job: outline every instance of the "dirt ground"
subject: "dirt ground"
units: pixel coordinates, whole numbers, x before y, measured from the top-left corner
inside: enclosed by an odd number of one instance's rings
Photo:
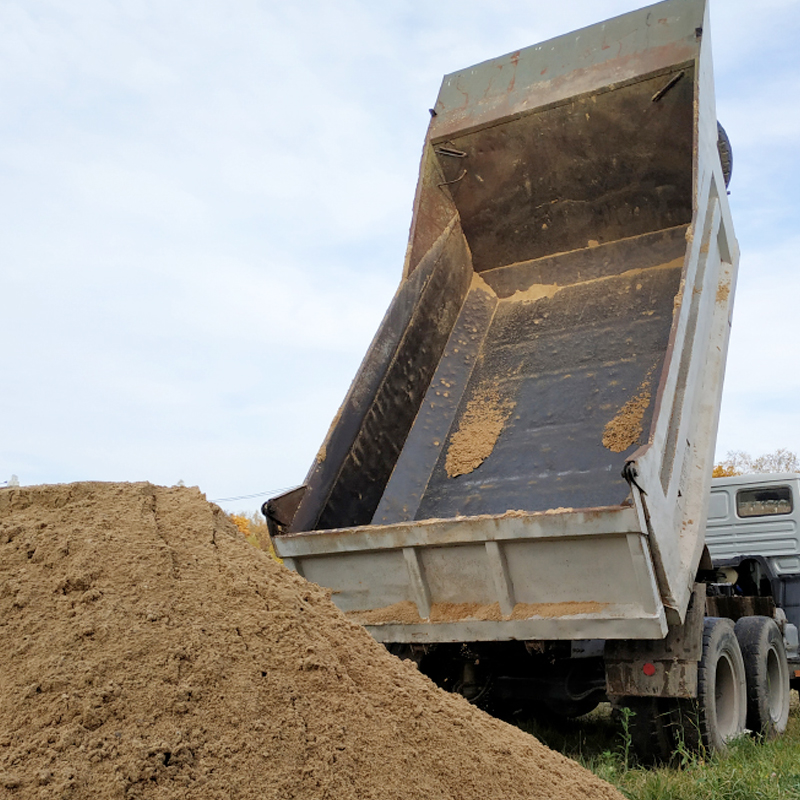
[[[193,488],[159,488],[149,484],[77,484],[0,490],[0,798],[203,798],[343,800],[377,798],[484,800],[622,798],[613,788],[523,732],[485,715],[462,699],[439,690],[409,662],[401,662],[338,611],[321,588],[308,583],[248,544],[227,517]]]

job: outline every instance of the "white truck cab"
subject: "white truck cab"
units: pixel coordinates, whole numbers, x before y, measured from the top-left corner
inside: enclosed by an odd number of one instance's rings
[[[754,553],[764,557],[774,576],[795,576],[800,582],[800,473],[773,473],[771,474],[747,475],[712,479],[706,534],[706,542],[713,560],[728,560]]]
[[[797,630],[800,626],[800,473],[767,473],[712,479],[706,534],[706,544],[720,581],[717,587],[723,597],[728,593],[763,598],[774,603],[777,620],[786,617],[783,629],[787,652],[791,662],[797,660],[798,638]],[[800,668],[791,672],[794,686],[800,675]]]

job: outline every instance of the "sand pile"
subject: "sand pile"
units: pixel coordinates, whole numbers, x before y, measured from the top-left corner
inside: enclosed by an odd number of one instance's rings
[[[414,799],[620,798],[614,789],[523,733],[485,715],[460,698],[441,692],[412,666],[391,656],[362,629],[346,620],[319,588],[307,583],[247,544],[229,520],[194,489],[161,489],[148,484],[85,484],[0,490],[0,798],[195,798]]]

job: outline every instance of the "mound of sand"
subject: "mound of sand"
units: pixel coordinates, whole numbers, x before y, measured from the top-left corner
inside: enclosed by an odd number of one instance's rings
[[[137,484],[80,484],[0,490],[0,798],[219,798],[388,799],[621,798],[614,789],[528,735],[478,711],[462,699],[439,690],[410,664],[392,657],[361,628],[345,619],[321,589],[306,582],[246,543],[231,522],[196,490]]]

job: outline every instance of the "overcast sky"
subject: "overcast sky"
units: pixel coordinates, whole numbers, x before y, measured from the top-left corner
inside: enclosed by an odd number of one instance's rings
[[[0,405],[0,484],[15,473],[24,485],[94,479],[197,484],[212,501],[280,490],[302,481],[400,279],[422,142],[443,74],[636,8],[638,0],[439,0],[436,4],[419,0],[294,0],[1,0],[0,9],[0,333],[3,348]],[[718,114],[733,141],[734,161],[731,200],[742,257],[717,454],[740,448],[757,455],[783,446],[800,453],[800,253],[798,147],[800,143],[800,0],[711,0]],[[229,511],[257,509],[261,498],[222,502]]]

